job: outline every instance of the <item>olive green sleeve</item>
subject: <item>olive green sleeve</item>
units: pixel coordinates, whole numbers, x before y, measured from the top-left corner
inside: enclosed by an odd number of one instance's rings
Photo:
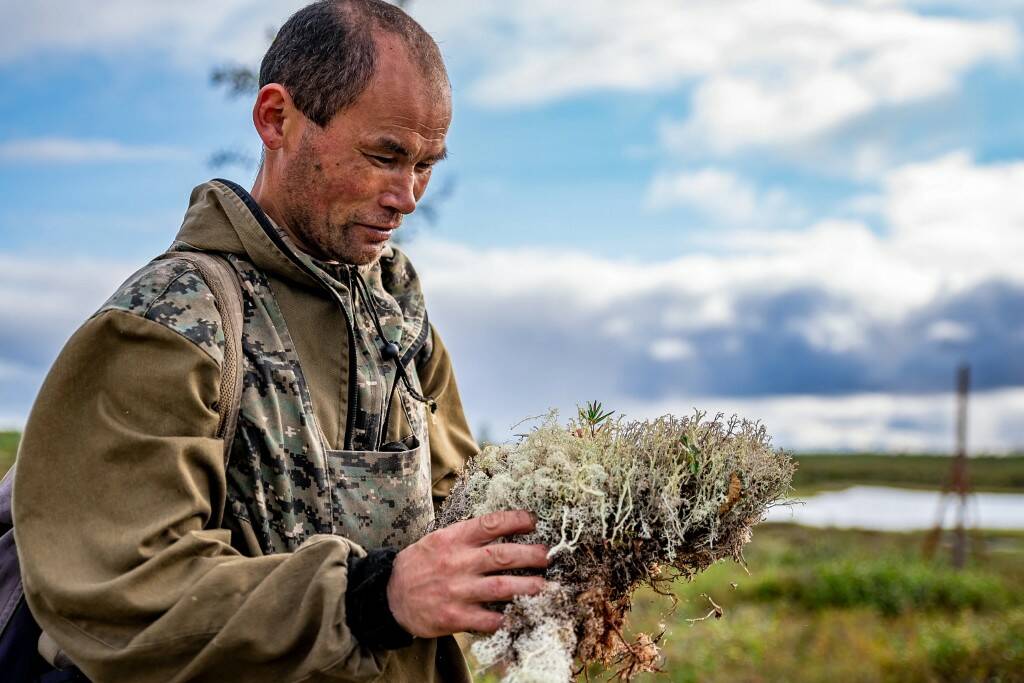
[[[432,473],[433,493],[436,504],[447,496],[467,460],[478,452],[479,448],[473,437],[464,413],[449,354],[435,328],[431,325],[432,351],[429,357],[417,363],[417,369],[425,396],[433,396],[437,404],[437,410],[432,419],[428,418]]]
[[[246,558],[231,547],[229,531],[206,527],[223,512],[226,488],[221,441],[215,438],[219,367],[210,355],[185,338],[158,323],[121,311],[108,311],[88,321],[69,341],[43,385],[26,427],[18,459],[14,503],[17,541],[28,602],[38,621],[92,680],[146,682],[189,680],[228,681],[366,680],[380,675],[390,654],[359,647],[346,627],[344,594],[349,553],[361,552],[340,536],[313,536],[294,553]]]

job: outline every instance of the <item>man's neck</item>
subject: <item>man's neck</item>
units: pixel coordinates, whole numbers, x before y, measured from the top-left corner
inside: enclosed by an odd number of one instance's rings
[[[313,250],[295,232],[288,224],[277,200],[277,195],[273,190],[273,184],[267,181],[266,166],[264,161],[260,167],[252,188],[250,194],[276,226],[283,230],[295,247],[314,258],[318,258]]]

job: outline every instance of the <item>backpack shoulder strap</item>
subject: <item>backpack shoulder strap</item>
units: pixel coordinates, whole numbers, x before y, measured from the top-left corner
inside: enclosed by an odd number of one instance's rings
[[[182,258],[196,268],[213,293],[216,308],[221,317],[225,344],[218,404],[219,417],[217,435],[224,442],[224,463],[227,468],[236,427],[242,391],[242,353],[243,301],[239,278],[233,266],[222,256],[202,252],[177,251],[164,253],[157,259]],[[13,638],[8,631],[14,612],[23,602],[23,591],[14,543],[12,509],[11,505],[15,465],[0,481],[0,637]],[[48,662],[60,670],[72,666],[72,662],[48,633],[43,630],[38,637],[37,650]],[[0,642],[0,655],[5,651],[5,644]]]
[[[223,256],[199,251],[171,251],[157,258],[179,258],[193,264],[213,293],[216,307],[221,316],[225,345],[218,405],[219,418],[217,436],[224,441],[224,462],[227,467],[236,428],[242,390],[242,354],[241,339],[243,323],[243,311],[242,294],[238,275],[235,269]]]

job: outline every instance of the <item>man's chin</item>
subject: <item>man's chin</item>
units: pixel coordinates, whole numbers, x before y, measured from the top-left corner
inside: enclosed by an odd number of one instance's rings
[[[332,261],[350,265],[363,266],[371,264],[380,258],[381,254],[391,241],[390,239],[359,239],[362,235],[350,229],[337,230],[336,234],[330,236],[336,239],[314,239],[313,243],[320,253],[318,257],[326,261]]]
[[[340,262],[351,265],[362,266],[370,265],[379,259],[384,249],[388,242],[382,242],[378,243],[360,245],[356,247],[353,245],[346,245],[346,249],[336,251],[334,259]]]

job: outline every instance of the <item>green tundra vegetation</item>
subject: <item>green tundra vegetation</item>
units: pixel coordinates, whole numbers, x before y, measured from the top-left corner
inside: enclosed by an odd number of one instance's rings
[[[677,582],[674,593],[678,602],[648,591],[636,594],[627,632],[665,632],[660,642],[664,658],[661,675],[640,675],[642,682],[791,682],[855,683],[1024,682],[1024,532],[987,532],[979,536],[981,554],[973,556],[967,570],[956,572],[948,565],[949,548],[942,548],[932,561],[921,557],[924,534],[812,529],[783,523],[758,526],[745,554],[749,571],[730,561],[720,562],[690,583]],[[724,615],[691,622],[713,612],[707,596],[723,609]],[[591,681],[607,680],[610,672],[591,668]],[[487,683],[496,683],[501,677],[491,673],[480,678]]]
[[[664,623],[665,681],[862,681],[939,682],[1024,681],[1024,532],[988,532],[979,536],[979,551],[965,571],[954,571],[948,564],[948,548],[927,561],[922,555],[923,533],[887,533],[847,530],[821,530],[774,524],[758,528],[746,554],[750,575],[734,563],[719,563],[691,583],[677,585],[678,606],[666,616],[672,605],[667,599],[648,593],[637,596],[632,616],[633,626],[642,631]],[[724,618],[690,623],[686,620],[703,616],[709,611],[705,593],[724,609]]]
[[[6,473],[9,468],[13,464],[20,436],[19,432],[7,431],[0,431],[0,476]]]

